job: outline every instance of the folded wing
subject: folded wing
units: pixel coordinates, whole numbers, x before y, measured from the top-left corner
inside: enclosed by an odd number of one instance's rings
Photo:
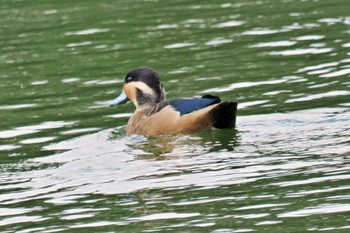
[[[180,112],[180,116],[190,113],[204,108],[213,104],[219,103],[221,101],[219,97],[210,95],[206,95],[200,98],[184,99],[176,99],[169,101],[169,103],[176,111]]]

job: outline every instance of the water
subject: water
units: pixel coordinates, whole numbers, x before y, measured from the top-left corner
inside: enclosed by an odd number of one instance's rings
[[[0,232],[215,232],[348,232],[350,227],[350,173],[349,144],[350,108],[350,6],[346,0],[271,1],[149,1],[41,1],[37,5],[30,1],[2,0],[0,7],[1,25],[0,32],[0,191]],[[218,95],[224,100],[239,100],[239,113],[236,130],[208,130],[190,134],[150,137],[125,135],[124,127],[134,107],[130,104],[111,109],[108,104],[120,91],[125,73],[137,66],[152,66],[160,73],[169,98],[203,95],[209,93]]]

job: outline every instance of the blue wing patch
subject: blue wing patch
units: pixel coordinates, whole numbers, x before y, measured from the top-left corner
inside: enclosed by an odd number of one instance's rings
[[[207,95],[201,98],[185,99],[175,99],[170,101],[169,104],[176,110],[180,112],[180,115],[184,115],[201,109],[213,104],[218,103],[220,102],[220,98],[215,96]]]

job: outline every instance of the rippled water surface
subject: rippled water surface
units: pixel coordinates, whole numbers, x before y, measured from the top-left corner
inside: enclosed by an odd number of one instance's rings
[[[40,1],[2,0],[0,6],[1,25],[0,33],[0,232],[7,232],[221,232],[350,232],[350,6],[348,0],[222,1],[156,1],[123,0],[119,1]],[[125,125],[134,108],[132,104],[111,108],[107,105],[120,91],[125,73],[138,66],[151,66],[160,73],[169,98],[209,94],[219,95],[223,100],[239,100],[239,113],[236,130],[207,130],[190,134],[147,137],[137,135],[127,136],[124,131]]]

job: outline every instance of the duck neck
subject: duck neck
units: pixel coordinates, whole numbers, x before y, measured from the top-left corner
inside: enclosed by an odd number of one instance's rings
[[[138,108],[141,108],[149,106],[154,106],[163,100],[163,96],[158,96],[150,94],[145,93],[137,89],[136,97],[137,105]]]

